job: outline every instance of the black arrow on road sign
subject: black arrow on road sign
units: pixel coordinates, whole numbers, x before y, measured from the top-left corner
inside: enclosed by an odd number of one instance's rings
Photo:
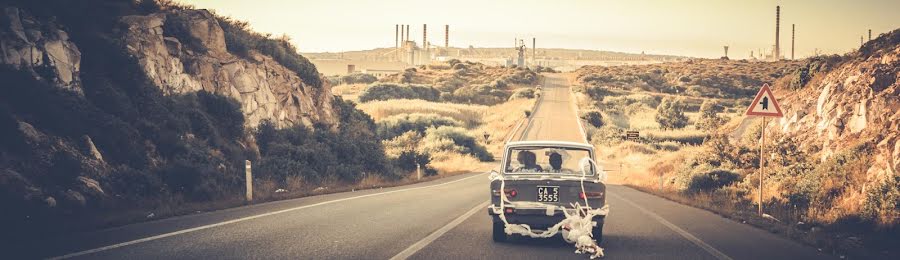
[[[763,97],[762,102],[759,103],[762,104],[763,107],[761,108],[764,110],[768,110],[768,99],[767,97]]]

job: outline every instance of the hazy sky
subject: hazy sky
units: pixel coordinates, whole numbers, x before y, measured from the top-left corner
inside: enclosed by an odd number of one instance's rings
[[[700,57],[720,57],[723,53],[723,45],[730,45],[729,56],[743,58],[748,56],[751,50],[770,49],[774,45],[775,5],[781,5],[781,36],[782,54],[790,56],[791,23],[797,25],[796,56],[804,57],[812,54],[816,48],[825,53],[843,53],[859,47],[859,37],[867,34],[867,29],[873,29],[873,39],[877,35],[900,27],[900,0],[781,0],[724,1],[720,0],[547,0],[531,1],[469,0],[419,1],[401,0],[355,1],[344,0],[253,0],[179,0],[200,8],[214,9],[217,13],[248,21],[255,30],[276,35],[288,34],[302,52],[311,52],[360,50],[394,46],[394,24],[410,24],[410,38],[418,42],[422,40],[422,23],[428,24],[429,41],[434,45],[443,45],[444,24],[450,24],[450,46],[511,47],[515,38],[537,38],[538,48],[567,48],[682,55]]]

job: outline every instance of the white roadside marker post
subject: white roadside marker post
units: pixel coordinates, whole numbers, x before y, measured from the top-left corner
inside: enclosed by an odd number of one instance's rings
[[[765,136],[767,121],[767,117],[782,117],[783,115],[782,111],[772,92],[769,88],[768,84],[764,84],[750,105],[745,115],[750,116],[758,116],[762,117],[762,127],[760,141],[759,160],[759,180],[758,203],[758,214],[763,217],[763,198],[765,167],[765,157],[764,153],[765,141]]]
[[[251,161],[249,160],[245,160],[245,167],[246,171],[245,175],[246,183],[246,201],[251,203],[253,199],[252,194],[253,196],[252,185],[252,178]]]
[[[421,165],[418,163],[416,163],[417,169],[416,168],[417,174],[417,180],[420,180],[422,176],[421,173]]]

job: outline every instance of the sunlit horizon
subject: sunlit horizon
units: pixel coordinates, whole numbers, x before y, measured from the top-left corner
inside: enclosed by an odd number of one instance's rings
[[[429,24],[429,43],[443,46],[444,25],[450,24],[450,45],[456,47],[511,47],[515,38],[537,38],[538,48],[560,48],[677,55],[712,58],[722,56],[724,44],[730,46],[729,55],[735,57],[749,57],[750,51],[771,50],[775,40],[775,5],[781,5],[781,48],[786,57],[790,56],[791,24],[797,24],[796,57],[813,55],[817,49],[822,54],[844,53],[858,48],[860,36],[867,37],[867,30],[872,29],[874,37],[900,27],[900,22],[891,12],[900,9],[899,1],[748,1],[724,3],[720,1],[645,1],[637,2],[581,1],[550,2],[536,1],[423,1],[393,0],[373,2],[336,1],[229,1],[184,0],[180,1],[201,8],[213,9],[216,13],[248,21],[255,30],[275,35],[288,34],[302,52],[336,52],[362,50],[394,46],[394,24],[410,24],[410,39],[420,42],[422,37],[422,24]]]

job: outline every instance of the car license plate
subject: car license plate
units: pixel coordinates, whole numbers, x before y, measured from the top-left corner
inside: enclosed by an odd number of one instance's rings
[[[559,202],[559,186],[537,186],[537,202]]]

